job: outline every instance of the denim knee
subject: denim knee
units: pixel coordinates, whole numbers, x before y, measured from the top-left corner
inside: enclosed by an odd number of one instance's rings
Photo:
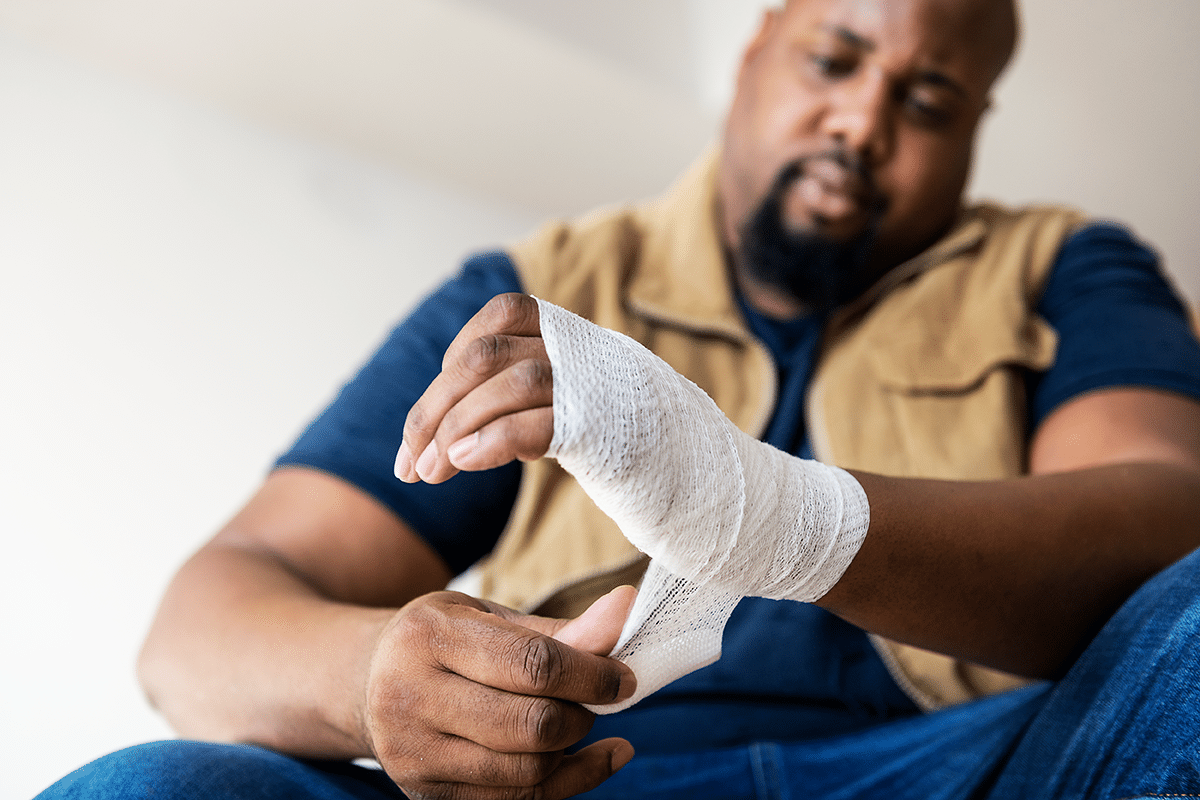
[[[43,792],[36,800],[139,800],[143,798],[161,800],[340,800],[398,798],[403,796],[382,773],[358,768],[343,762],[319,762],[294,759],[259,747],[187,741],[165,741],[140,745],[109,754],[73,772]]]

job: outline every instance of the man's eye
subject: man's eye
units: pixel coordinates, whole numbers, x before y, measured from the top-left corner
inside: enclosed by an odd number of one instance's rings
[[[917,121],[933,125],[940,125],[946,123],[949,119],[949,114],[943,109],[914,100],[910,100],[907,107]]]
[[[917,124],[926,127],[941,127],[950,123],[953,117],[953,112],[942,103],[931,102],[917,94],[908,94],[901,100],[908,116]]]
[[[835,78],[844,77],[854,71],[855,63],[848,58],[818,54],[810,54],[809,59],[816,73],[824,77]]]

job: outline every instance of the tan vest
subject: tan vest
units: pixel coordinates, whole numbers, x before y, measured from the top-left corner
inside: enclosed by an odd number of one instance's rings
[[[964,211],[957,227],[933,249],[893,271],[854,306],[839,314],[826,331],[806,410],[815,455],[830,464],[893,475],[965,479],[1011,478],[1024,471],[1025,441],[1022,366],[1042,370],[1054,360],[1056,334],[1031,312],[1062,239],[1082,221],[1078,214],[1057,208],[1010,212],[985,205]],[[510,249],[526,291],[635,338],[701,387],[740,429],[760,438],[771,416],[776,392],[776,370],[768,350],[750,334],[732,292],[715,220],[715,157],[709,156],[692,169],[674,190],[654,202],[550,226]],[[543,459],[526,466],[514,511],[495,551],[472,571],[471,589],[510,607],[572,617],[611,587],[638,581],[647,561],[554,461]],[[1013,687],[1019,679],[872,637],[902,687],[923,707],[936,708]]]

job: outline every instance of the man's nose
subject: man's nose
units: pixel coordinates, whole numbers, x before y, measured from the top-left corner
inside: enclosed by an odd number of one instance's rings
[[[842,142],[847,149],[861,156],[868,166],[875,167],[886,161],[892,154],[894,132],[891,114],[891,89],[885,78],[879,74],[863,73],[841,84],[834,94],[824,121],[825,134]]]

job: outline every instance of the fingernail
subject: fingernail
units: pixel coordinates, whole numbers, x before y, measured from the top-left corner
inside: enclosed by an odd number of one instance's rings
[[[617,695],[613,702],[626,700],[633,696],[637,689],[637,678],[631,669],[624,673],[621,677]]]
[[[623,742],[624,746],[613,750],[611,756],[610,766],[613,773],[618,771],[628,764],[635,754],[633,747],[627,742]]]
[[[394,467],[394,474],[400,480],[409,483],[414,482],[412,475],[413,464],[412,455],[407,443],[403,441],[396,455]]]
[[[480,439],[480,434],[476,432],[461,439],[451,444],[446,451],[451,464],[460,469],[466,469],[470,467],[469,461],[471,456],[478,444]]]
[[[436,465],[438,458],[438,449],[435,441],[431,441],[422,453],[416,463],[416,473],[423,481]]]

